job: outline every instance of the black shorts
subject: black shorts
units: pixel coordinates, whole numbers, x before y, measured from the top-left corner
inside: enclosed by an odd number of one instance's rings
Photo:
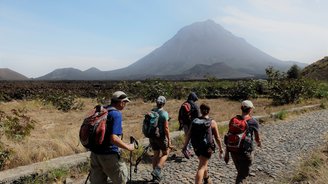
[[[202,156],[206,158],[210,159],[213,152],[212,148],[195,148],[194,146],[194,150],[195,154],[199,157],[200,156]]]
[[[161,151],[166,151],[168,148],[168,142],[166,138],[150,138],[149,140],[152,150],[156,151],[163,150]]]

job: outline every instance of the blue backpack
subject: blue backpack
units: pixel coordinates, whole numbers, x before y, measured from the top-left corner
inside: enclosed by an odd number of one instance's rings
[[[150,138],[156,138],[160,137],[160,130],[158,121],[159,119],[159,113],[154,111],[151,111],[147,113],[146,112],[143,123],[142,131],[145,136],[145,137]]]

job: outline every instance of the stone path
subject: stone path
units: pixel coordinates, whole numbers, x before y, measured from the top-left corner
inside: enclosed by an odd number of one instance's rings
[[[310,153],[314,149],[323,144],[323,136],[328,130],[328,110],[322,110],[304,114],[299,117],[289,121],[284,121],[276,122],[273,124],[261,125],[261,129],[262,143],[263,147],[256,150],[255,160],[251,171],[256,174],[255,177],[249,177],[250,183],[257,183],[262,184],[278,182],[282,175],[285,174],[291,173],[298,164],[300,159]],[[189,160],[183,158],[181,153],[176,151],[176,157],[172,159],[172,153],[169,161],[165,164],[164,173],[165,178],[162,183],[193,183],[196,169],[197,169],[198,161],[195,157]],[[231,160],[227,166],[223,160],[219,160],[218,153],[216,153],[211,159],[209,165],[209,170],[213,183],[233,183],[236,175],[236,171]],[[144,164],[139,167],[137,175],[134,172],[132,178],[135,183],[148,183],[144,181],[150,180],[151,164]]]

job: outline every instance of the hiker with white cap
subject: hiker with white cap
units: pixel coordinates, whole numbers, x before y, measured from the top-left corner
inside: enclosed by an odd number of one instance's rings
[[[258,121],[251,116],[251,114],[255,108],[253,104],[250,100],[246,100],[241,103],[241,108],[242,114],[236,116],[230,120],[228,133],[225,136],[224,141],[226,145],[226,153],[224,159],[227,164],[229,161],[229,153],[230,153],[234,164],[237,170],[236,184],[246,183],[246,178],[250,175],[250,168],[252,164],[254,157],[254,146],[253,144],[255,136],[255,141],[258,147],[261,147],[261,143],[259,135],[259,125]]]
[[[159,96],[156,100],[156,107],[151,110],[152,115],[150,116],[155,117],[154,120],[149,120],[152,121],[156,121],[155,124],[157,124],[157,131],[151,131],[149,128],[149,132],[154,132],[154,134],[150,133],[146,135],[149,139],[150,144],[154,154],[152,162],[153,170],[151,173],[154,182],[160,182],[162,179],[163,175],[162,170],[166,161],[168,157],[171,146],[171,143],[169,129],[169,117],[168,112],[164,110],[164,106],[166,102],[166,98],[163,96]],[[145,118],[145,122],[146,120],[148,118]]]
[[[127,182],[128,178],[128,173],[126,165],[120,155],[120,149],[125,149],[129,151],[134,151],[134,144],[131,144],[123,142],[122,137],[123,132],[122,125],[122,115],[121,111],[125,108],[127,102],[131,102],[130,101],[125,93],[121,91],[117,91],[112,94],[110,106],[105,107],[108,111],[107,121],[106,124],[107,126],[103,144],[91,149],[91,153],[90,160],[91,158],[90,182],[93,184],[106,184],[109,177],[114,184],[122,184]]]

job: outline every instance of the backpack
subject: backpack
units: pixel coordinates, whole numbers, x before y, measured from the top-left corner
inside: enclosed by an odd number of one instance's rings
[[[211,125],[212,119],[196,118],[192,121],[191,130],[191,142],[194,149],[204,149],[209,150],[207,149],[211,148],[213,152],[215,149],[215,144],[213,138],[212,130]]]
[[[229,123],[229,127],[228,132],[224,137],[224,142],[226,146],[228,151],[232,152],[245,151],[251,151],[252,147],[252,137],[249,131],[247,121],[250,119],[243,119],[243,117],[239,115],[237,115],[237,116],[231,119]],[[247,140],[247,142],[244,141]]]
[[[107,126],[107,120],[108,112],[115,109],[106,110],[103,106],[97,105],[93,111],[84,119],[80,128],[79,134],[79,138],[81,143],[85,148],[90,149],[94,148],[102,144],[104,140]]]
[[[179,118],[180,127],[184,126],[182,124],[182,123],[185,124],[189,125],[192,121],[192,108],[193,108],[191,104],[187,101],[183,103],[180,108],[179,112],[179,116],[178,120]]]
[[[142,131],[145,136],[145,137],[150,138],[156,138],[160,137],[160,132],[158,120],[159,120],[159,113],[154,111],[149,111],[151,112],[146,113],[144,117]]]

